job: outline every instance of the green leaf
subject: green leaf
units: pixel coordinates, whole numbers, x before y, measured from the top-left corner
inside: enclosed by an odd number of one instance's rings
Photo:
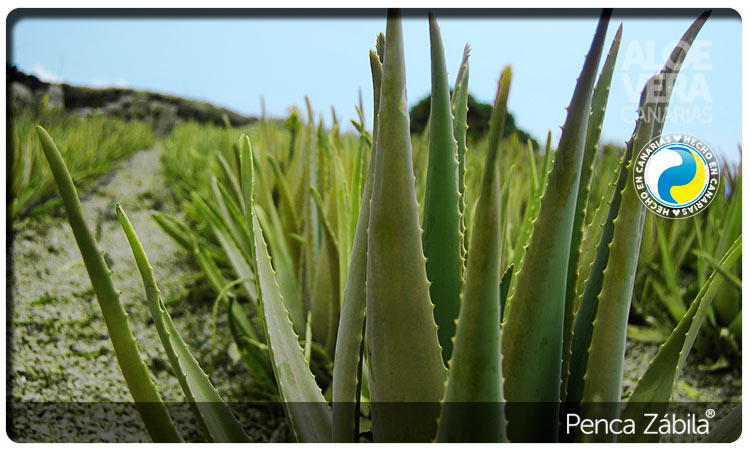
[[[213,258],[205,250],[196,247],[193,251],[196,261],[206,276],[214,291],[218,295],[228,283],[221,273]],[[258,334],[252,324],[240,303],[233,300],[234,296],[230,293],[228,295],[228,309],[230,318],[239,330],[241,335],[250,337],[254,339],[259,339]]]
[[[542,200],[539,216],[536,220],[522,266],[517,275],[516,289],[506,307],[502,344],[505,399],[510,403],[506,409],[508,421],[508,436],[510,441],[547,441],[556,439],[562,351],[562,332],[567,269],[577,194],[592,92],[611,10],[604,10],[568,109],[568,115]],[[515,402],[552,402],[533,407],[525,406],[515,409],[511,408]]]
[[[185,225],[174,218],[156,211],[152,211],[151,215],[153,219],[162,229],[166,233],[176,241],[181,246],[190,252],[195,246],[195,238]]]
[[[669,104],[676,80],[682,65],[693,42],[711,13],[711,10],[706,10],[693,22],[683,35],[678,43],[673,50],[660,73],[665,84],[665,89],[661,93],[663,100],[657,106],[654,116],[657,118],[653,133],[654,137],[661,135],[666,117]]]
[[[368,167],[351,255],[346,282],[336,345],[336,356],[333,375],[333,441],[338,442],[356,442],[358,438],[359,405],[362,376],[366,299],[368,227],[370,214],[370,202],[372,193],[377,147],[373,146]],[[373,87],[377,104],[379,104],[382,68],[376,54],[371,51],[370,55],[373,67]],[[376,127],[374,135],[378,136]],[[374,122],[377,124],[377,116]]]
[[[635,158],[631,158],[627,165],[625,174],[627,181],[622,192],[622,203],[616,218],[613,222],[614,227],[607,266],[603,274],[602,288],[597,300],[597,306],[584,378],[584,387],[582,399],[582,409],[584,416],[592,418],[615,418],[619,412],[618,408],[622,393],[622,382],[628,319],[641,242],[642,231],[647,208],[638,197],[632,178]],[[632,154],[646,146],[651,139],[654,123],[648,112],[654,110],[655,103],[651,97],[654,91],[653,87],[662,81],[660,76],[654,76],[648,82],[642,93],[638,122],[632,138],[628,143],[628,152]],[[596,440],[609,438],[609,436],[593,436]]]
[[[311,186],[310,191],[316,205],[322,226],[323,234],[320,257],[317,262],[312,288],[311,306],[312,316],[312,333],[314,340],[322,344],[330,356],[334,356],[340,311],[339,270],[339,257],[336,240],[329,220],[325,212],[323,202],[317,190]]]
[[[499,324],[501,320],[500,277],[500,241],[501,237],[500,178],[498,163],[499,144],[504,128],[507,101],[512,72],[509,66],[503,70],[490,123],[491,129],[480,194],[474,218],[471,247],[468,260],[453,355],[450,361],[449,377],[439,425],[438,440],[442,442],[501,442],[505,440],[505,432],[500,341],[501,335]]]
[[[261,228],[256,217],[253,217],[253,228],[255,239],[256,267],[258,275],[257,281],[259,294],[260,316],[263,322],[278,387],[293,431],[299,442],[331,442],[331,412],[309,368],[291,321],[278,286]]]
[[[567,380],[569,369],[574,318],[576,302],[576,287],[579,274],[579,263],[583,233],[584,221],[589,204],[588,200],[590,189],[594,158],[596,154],[616,60],[620,44],[622,32],[622,25],[620,25],[613,40],[598,80],[592,95],[591,108],[591,114],[589,118],[581,172],[581,177],[578,189],[568,265],[568,276],[566,284],[566,290],[563,335],[563,358],[561,399],[564,400],[567,390]]]
[[[445,372],[432,311],[420,230],[406,100],[404,59],[400,12],[389,10],[387,24],[385,58],[378,124],[376,159],[369,223],[367,269],[367,340],[373,430],[375,442],[431,441],[435,436],[440,401],[443,397]],[[404,402],[395,407],[393,402]]]
[[[673,260],[673,256],[666,238],[661,221],[656,221],[656,227],[661,257],[661,264],[660,273],[663,274],[666,286],[666,294],[663,298],[663,301],[675,322],[679,321],[681,317],[685,314],[686,308],[683,302],[680,292],[677,267]],[[686,242],[685,246],[690,246]]]
[[[101,251],[84,217],[79,197],[68,170],[60,152],[52,139],[43,127],[37,126],[37,132],[54,178],[60,192],[71,227],[102,312],[113,347],[121,370],[139,413],[152,440],[156,442],[181,442],[182,438],[174,425],[141,357],[134,337],[128,323],[127,315],[119,299],[119,294],[114,285],[111,271],[107,266]]]
[[[160,291],[156,283],[151,265],[132,225],[118,203],[116,209],[118,218],[130,245],[140,273],[142,277],[149,308],[162,344],[178,380],[196,418],[215,442],[249,442],[249,438],[197,362],[187,346],[181,338],[160,297]]]
[[[453,121],[443,47],[439,29],[434,16],[429,14],[432,70],[432,89],[430,115],[429,151],[423,219],[424,232],[422,238],[426,263],[427,278],[430,282],[430,297],[434,305],[434,314],[444,361],[449,361],[452,351],[452,339],[456,330],[455,322],[459,311],[459,300],[462,284],[461,237],[460,220],[457,148],[453,133]]]
[[[634,419],[637,431],[645,429],[644,421],[649,419],[642,414],[646,412],[660,414],[665,412],[672,395],[679,373],[685,362],[717,291],[724,281],[719,270],[714,270],[707,282],[701,289],[684,316],[656,354],[630,397],[622,414],[622,419]],[[730,268],[742,255],[742,237],[740,236],[721,259],[720,267]],[[650,435],[636,434],[627,436],[623,435],[618,440],[625,442],[657,442],[660,435]]]
[[[301,288],[290,252],[285,240],[279,234],[272,231],[268,232],[264,230],[273,230],[273,227],[264,209],[258,205],[254,210],[268,240],[268,244],[271,252],[274,256],[273,262],[280,288],[296,330],[299,334],[304,329],[305,325],[305,306],[303,303]]]
[[[628,180],[627,166],[632,157],[635,149],[628,145],[620,167],[614,194],[610,202],[606,220],[603,225],[599,242],[580,301],[574,322],[574,333],[572,339],[572,353],[568,380],[566,402],[570,404],[576,404],[581,400],[584,388],[583,377],[587,366],[588,354],[595,315],[598,307],[597,303],[602,286],[605,270],[610,259],[610,245],[614,231],[614,222],[621,208],[622,193]],[[664,79],[664,70],[659,79],[662,83],[649,95],[655,95],[658,101],[655,111],[655,115],[660,110],[665,113],[667,108],[662,102],[668,102],[668,98],[662,95],[664,90],[670,91],[676,79],[677,72],[672,72],[672,77]],[[657,137],[661,132],[657,114],[653,129],[651,137]],[[703,19],[699,18],[688,31],[687,36],[700,30],[694,26]],[[675,60],[675,50],[670,58],[678,63],[681,59]],[[641,107],[646,102],[643,92],[641,100]],[[601,205],[599,210],[603,212]],[[685,59],[683,54],[680,58]]]
[[[711,427],[710,433],[704,438],[703,442],[712,443],[731,443],[736,441],[740,438],[742,431],[742,405],[740,404],[732,409],[732,411],[717,424]]]
[[[459,207],[461,231],[461,250],[462,264],[465,262],[467,246],[464,241],[466,233],[466,221],[464,215],[466,203],[465,199],[466,171],[465,159],[467,150],[466,139],[468,124],[467,120],[468,114],[468,98],[469,66],[468,61],[470,53],[470,46],[466,44],[461,64],[459,68],[451,99],[453,116],[454,135],[456,140],[457,157],[459,162],[458,177],[458,184],[460,196]]]

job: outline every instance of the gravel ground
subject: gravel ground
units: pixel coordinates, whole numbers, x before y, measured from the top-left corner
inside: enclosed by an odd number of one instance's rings
[[[127,403],[131,398],[117,363],[98,304],[66,217],[61,211],[58,216],[48,216],[18,224],[8,260],[9,302],[8,353],[9,393],[13,408],[8,431],[17,441],[45,441],[69,438],[74,441],[146,441],[145,430],[135,410]],[[201,440],[194,431],[191,416],[180,403],[184,398],[177,379],[173,376],[146,305],[142,282],[129,247],[114,213],[114,202],[120,202],[136,229],[152,264],[166,304],[183,337],[227,402],[242,402],[248,400],[246,392],[250,377],[234,349],[225,323],[218,323],[217,343],[211,343],[211,294],[196,298],[194,286],[198,271],[191,265],[189,255],[161,230],[150,217],[150,209],[175,213],[161,174],[159,146],[138,153],[119,167],[107,183],[85,196],[82,202],[85,215],[110,263],[116,287],[122,292],[121,300],[130,317],[130,325],[162,398],[173,408],[187,440]],[[241,415],[252,437],[265,441],[275,432],[283,438],[285,426],[272,414],[256,410]],[[73,436],[60,436],[59,430],[74,422],[76,430]],[[116,417],[119,427],[111,428],[108,417]],[[235,410],[248,405],[237,404]]]

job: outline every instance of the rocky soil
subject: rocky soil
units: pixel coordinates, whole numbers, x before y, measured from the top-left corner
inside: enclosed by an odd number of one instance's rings
[[[147,441],[144,427],[135,411],[127,402],[131,399],[117,363],[98,304],[64,213],[14,225],[13,246],[8,257],[8,337],[9,393],[12,409],[8,431],[17,441]],[[114,213],[114,202],[120,202],[134,225],[154,268],[165,302],[183,337],[227,402],[244,402],[250,376],[238,356],[225,322],[218,322],[217,342],[211,342],[212,294],[194,289],[198,273],[187,253],[162,232],[150,216],[150,209],[176,212],[161,175],[159,146],[137,153],[119,167],[107,183],[83,197],[84,212],[114,273],[115,286],[122,292],[121,300],[130,316],[130,325],[162,398],[176,411],[176,420],[183,429],[186,439],[200,440],[190,414],[181,403],[184,397],[167,361],[146,305],[141,280],[130,249]],[[281,411],[250,410],[238,415],[258,441],[286,435],[286,425],[278,420]],[[235,410],[248,405],[237,403]],[[113,416],[118,426],[111,426]]]

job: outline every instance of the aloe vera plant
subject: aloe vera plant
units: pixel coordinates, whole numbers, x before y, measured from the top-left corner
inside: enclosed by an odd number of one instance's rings
[[[622,400],[624,345],[646,213],[630,182],[632,155],[661,131],[651,114],[642,114],[611,179],[602,187],[592,181],[599,137],[622,30],[618,30],[596,81],[611,11],[603,12],[572,97],[560,142],[554,151],[550,141],[542,161],[531,150],[502,139],[512,75],[508,66],[501,73],[484,154],[477,155],[466,140],[469,52],[465,51],[451,98],[439,29],[435,17],[428,17],[433,78],[429,136],[410,136],[400,13],[391,9],[375,52],[370,52],[375,111],[372,135],[367,132],[361,115],[356,139],[317,126],[308,101],[308,126],[302,126],[295,111],[289,118],[287,141],[279,141],[267,127],[230,139],[228,130],[206,132],[226,145],[214,152],[167,152],[167,165],[178,180],[185,212],[194,227],[155,212],[156,223],[195,256],[226,313],[236,342],[254,379],[272,380],[298,442],[358,442],[366,426],[376,442],[557,441],[560,409],[616,418],[620,410],[608,409]],[[147,301],[166,353],[200,424],[215,441],[245,441],[243,429],[183,343],[161,301],[145,252],[120,207],[116,210],[144,281]],[[678,376],[719,287],[733,278],[724,275],[741,253],[741,236],[716,260],[699,293],[656,356],[625,407],[624,417],[635,416],[644,405],[669,401]],[[513,170],[500,169],[506,160],[528,163],[526,211],[510,207]],[[669,94],[678,72],[655,75],[644,88],[640,112],[668,108],[668,97],[653,97],[659,82]],[[702,16],[683,38],[681,59],[706,18]],[[173,170],[183,164],[212,170],[186,177]],[[468,181],[477,157],[482,175],[477,183]],[[62,184],[63,198],[77,198],[74,191]],[[189,144],[178,136],[166,147]],[[70,214],[74,229],[86,226]],[[360,420],[369,411],[369,421]]]

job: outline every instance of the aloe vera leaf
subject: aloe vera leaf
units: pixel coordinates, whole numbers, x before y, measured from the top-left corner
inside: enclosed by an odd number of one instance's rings
[[[634,149],[628,146],[620,167],[615,194],[610,202],[608,214],[601,233],[601,237],[580,301],[574,323],[574,332],[572,340],[572,351],[566,398],[567,403],[578,403],[582,397],[584,385],[583,381],[584,371],[587,366],[588,350],[591,338],[592,324],[596,314],[598,297],[601,290],[605,270],[609,260],[610,246],[614,229],[614,221],[619,212],[622,196],[621,194],[627,180],[626,166],[633,156]],[[664,91],[670,92],[676,80],[677,71],[673,72],[674,77],[664,79],[663,70],[660,76],[661,83],[652,94],[660,96],[655,111],[655,115],[660,109],[666,113],[666,107],[662,106],[662,102],[669,102],[668,97],[663,96]],[[670,57],[672,61],[683,61],[685,54],[675,59],[678,49],[684,46],[686,35],[691,43],[700,28],[702,14],[683,36],[683,43],[679,44]],[[653,117],[657,117],[653,126],[652,138],[660,135],[661,131],[658,115]],[[641,100],[642,105],[645,100],[643,94]]]
[[[666,285],[667,292],[663,299],[664,303],[671,315],[674,321],[677,322],[684,316],[686,309],[680,293],[677,267],[674,262],[672,256],[661,222],[657,220],[656,225],[662,267],[661,272]]]
[[[241,278],[253,279],[255,276],[248,262],[234,241],[219,224],[212,223],[211,227],[217,239],[224,250],[229,261],[237,276]],[[252,282],[244,282],[242,285],[249,298],[255,303],[257,302],[257,290],[255,286]]]
[[[535,158],[533,146],[531,141],[527,141],[527,145],[526,145],[528,153],[527,152],[529,172],[528,176],[529,182],[530,198],[537,197],[542,194],[540,186],[539,181],[536,158]]]
[[[304,328],[305,313],[301,289],[294,267],[293,257],[283,233],[283,229],[270,225],[268,216],[259,205],[257,211],[259,218],[265,229],[272,230],[267,233],[270,245],[275,256],[275,266],[282,294],[286,300],[293,322],[298,331]],[[240,185],[242,193],[244,210],[247,223],[251,223],[251,213],[253,209],[252,184],[254,180],[254,157],[251,144],[248,136],[244,135],[240,139],[239,147],[240,171]],[[250,245],[251,252],[248,256],[252,261],[255,257],[252,251],[254,246]]]
[[[278,284],[273,268],[261,227],[255,214],[254,191],[255,171],[250,170],[241,182],[254,238],[251,253],[254,257],[254,269],[257,274],[256,283],[258,291],[258,312],[264,328],[277,385],[294,434],[299,442],[331,442],[331,411],[325,401],[305,358]],[[252,149],[248,147],[245,153],[252,160]],[[249,162],[244,167],[253,168]]]
[[[708,264],[716,270],[720,272],[722,276],[724,276],[727,281],[735,287],[740,290],[742,289],[742,282],[736,275],[731,272],[729,268],[725,268],[721,266],[719,261],[718,261],[712,256],[704,252],[693,250],[693,253],[699,257],[705,259]]]
[[[219,162],[222,172],[227,180],[234,196],[234,201],[238,202],[242,200],[242,195],[239,183],[233,171],[224,157],[220,152],[213,152]]]
[[[702,442],[707,443],[732,443],[738,440],[742,433],[742,404],[736,406],[722,419],[716,424],[711,427],[711,430],[708,435],[704,438]]]
[[[646,424],[643,420],[648,420],[644,413],[655,413],[660,415],[665,412],[673,392],[679,374],[685,362],[713,299],[724,280],[720,275],[719,270],[714,270],[693,301],[686,313],[651,361],[646,372],[641,378],[629,399],[622,414],[622,419],[634,419],[637,430],[644,430]],[[742,255],[742,238],[740,235],[721,260],[720,266],[726,268],[731,267]],[[625,442],[634,441],[656,442],[660,435],[646,435],[636,434],[627,436],[623,435],[618,440]]]
[[[301,206],[297,209],[302,211],[303,223],[302,233],[304,240],[301,249],[301,261],[298,278],[301,282],[303,303],[307,312],[311,309],[312,287],[317,250],[317,242],[319,230],[318,218],[309,193],[309,186],[317,187],[319,183],[317,174],[318,156],[318,145],[316,141],[317,135],[312,114],[312,110],[309,98],[305,97],[307,103],[309,122],[307,128],[307,132],[310,141],[305,156],[306,160],[303,166],[303,174],[297,195],[301,198]]]
[[[459,200],[457,146],[453,133],[453,119],[451,111],[450,96],[442,42],[438,25],[434,16],[429,14],[432,70],[432,88],[430,114],[429,157],[424,205],[423,224],[424,232],[422,236],[426,266],[427,276],[430,281],[430,297],[434,305],[434,314],[444,361],[449,362],[453,346],[452,339],[456,331],[455,322],[459,312],[459,300],[462,284],[461,238]]]
[[[566,290],[563,335],[563,359],[561,397],[564,401],[567,389],[567,380],[569,369],[576,298],[576,289],[583,234],[584,221],[588,207],[588,203],[594,160],[596,154],[607,104],[610,87],[622,34],[622,25],[619,26],[611,45],[592,95],[591,106],[591,114],[588,120],[588,124],[582,164],[580,183],[578,189],[568,265],[568,276],[566,284]]]
[[[631,158],[627,163],[626,176],[627,181],[622,192],[621,206],[613,225],[614,229],[610,245],[609,262],[603,274],[602,287],[597,299],[597,306],[587,359],[582,400],[582,413],[588,417],[616,418],[622,393],[623,366],[627,333],[627,324],[639,254],[646,208],[639,198],[631,179],[635,158]],[[647,145],[651,139],[654,123],[648,112],[654,109],[655,103],[651,97],[654,86],[661,82],[661,76],[656,75],[649,80],[642,95],[639,120],[628,146],[631,154]],[[595,439],[609,439],[609,435]],[[593,406],[593,402],[605,402]]]
[[[549,170],[552,159],[552,155],[553,151],[551,147],[552,141],[552,132],[548,131],[547,139],[545,147],[545,152],[542,171],[544,178],[544,182],[546,185]]]
[[[285,230],[299,230],[299,219],[289,186],[278,162],[273,155],[268,155],[267,159],[273,171],[273,176],[280,194],[280,207],[286,211],[287,221],[285,221]]]
[[[339,281],[339,264],[337,242],[329,220],[325,213],[323,201],[315,188],[311,186],[310,191],[319,214],[323,232],[322,246],[313,281],[312,292],[312,328],[313,338],[324,346],[329,355],[334,355],[340,310]]]
[[[480,195],[474,217],[471,250],[469,254],[453,353],[451,360],[446,393],[439,422],[438,442],[501,442],[505,440],[501,359],[501,331],[498,325],[501,321],[500,276],[500,179],[498,160],[500,138],[503,134],[507,101],[511,78],[511,70],[509,66],[504,69],[499,83],[498,92],[490,123],[489,145],[485,163]]]
[[[152,440],[156,442],[181,442],[182,438],[174,425],[162,400],[139,353],[137,342],[130,329],[126,313],[119,299],[119,293],[113,283],[112,274],[84,217],[79,197],[67,167],[57,146],[44,128],[37,126],[36,130],[65,207],[68,219],[102,312],[103,317],[121,370],[139,413]]]
[[[563,315],[567,269],[576,199],[592,92],[611,11],[605,9],[599,22],[593,41],[574,91],[553,166],[541,203],[540,213],[535,222],[523,264],[517,275],[516,289],[506,307],[502,344],[505,399],[509,402],[553,402],[533,407],[524,406],[507,415],[509,441],[555,440],[557,433],[557,415],[560,387]]]
[[[363,175],[365,164],[367,141],[364,133],[361,134],[358,144],[351,177],[351,190],[349,195],[351,199],[349,216],[350,220],[349,231],[350,238],[353,243],[356,234],[357,224],[360,209],[365,177]]]
[[[605,191],[595,212],[586,226],[581,245],[581,253],[579,259],[578,277],[576,287],[577,302],[573,309],[577,311],[581,303],[581,297],[588,281],[601,238],[609,213],[611,202],[615,195],[617,187],[617,182],[622,165],[622,159],[621,157],[618,166],[611,174],[605,175],[610,181]],[[587,216],[591,215],[587,210]]]
[[[239,248],[243,251],[243,255],[248,255],[245,259],[249,258],[250,246],[251,244],[248,226],[241,210],[221,183],[214,177],[212,180],[212,187],[216,198],[216,202],[219,206],[226,229],[231,232]]]
[[[467,246],[464,241],[466,232],[466,221],[464,216],[464,212],[466,204],[465,197],[466,183],[465,179],[466,173],[465,159],[467,150],[466,137],[468,126],[467,118],[468,114],[468,98],[469,66],[468,61],[470,53],[470,46],[466,44],[454,87],[453,94],[451,98],[454,130],[453,130],[456,141],[457,156],[459,164],[458,172],[459,204],[461,239],[461,249],[462,265],[465,264],[467,250]]]
[[[501,279],[499,290],[500,294],[500,305],[501,319],[504,317],[505,307],[510,289],[513,273],[513,267],[511,264],[505,271]]]
[[[338,442],[356,442],[358,435],[359,408],[364,338],[366,297],[368,227],[377,147],[373,145],[368,166],[351,254],[346,282],[336,345],[336,356],[333,375],[333,441]],[[382,67],[376,54],[370,50],[374,94],[376,105],[379,105],[382,74]],[[374,135],[377,140],[377,106],[374,121]]]
[[[375,441],[431,441],[435,436],[440,401],[443,395],[446,370],[443,363],[431,304],[420,230],[405,91],[405,70],[400,13],[389,9],[387,23],[386,44],[380,105],[375,169],[369,221],[366,296],[367,340],[373,432]],[[389,406],[389,402],[399,402],[397,407]]]
[[[337,151],[332,162],[334,166],[333,175],[334,186],[331,193],[335,195],[335,204],[333,201],[328,216],[335,218],[335,222],[331,222],[330,224],[337,227],[335,236],[336,240],[336,247],[338,254],[339,286],[339,291],[338,300],[343,299],[353,237],[350,232],[351,222],[350,216],[351,210],[351,202],[349,189],[347,185],[345,171],[342,160]],[[338,322],[338,315],[340,311],[340,305],[338,306],[336,321]],[[335,350],[335,339],[332,345]],[[338,330],[333,330],[334,335]]]
[[[695,20],[681,38],[679,42],[675,47],[664,66],[660,72],[663,77],[665,89],[660,94],[665,98],[657,106],[655,112],[656,121],[653,133],[654,137],[661,135],[673,89],[680,69],[695,38],[710,15],[711,11],[706,10]]]
[[[249,442],[249,439],[236,419],[197,362],[188,347],[180,337],[176,328],[160,297],[160,291],[156,282],[153,271],[145,252],[129,220],[118,203],[116,209],[117,215],[131,248],[142,278],[149,308],[163,346],[178,380],[196,418],[215,442]]]
[[[227,283],[226,279],[222,275],[220,270],[211,256],[204,250],[196,247],[193,251],[196,261],[217,295]],[[241,332],[241,334],[257,340],[259,337],[251,322],[240,303],[232,300],[232,296],[230,293],[228,307],[229,315]]]
[[[275,383],[273,371],[271,364],[267,345],[254,339],[243,336],[239,336],[236,340],[238,351],[243,362],[252,376],[253,381],[261,387],[263,392],[269,395],[272,400],[278,401],[278,389]],[[237,303],[236,299],[231,299],[231,303]]]
[[[621,205],[624,191],[628,182],[629,168],[635,149],[634,141],[636,133],[626,147],[626,150],[620,162],[611,199],[607,204],[600,205],[600,211],[607,210],[606,220],[601,226],[601,234],[599,242],[579,304],[575,317],[571,348],[570,369],[565,400],[568,405],[578,404],[582,399],[584,387],[584,378],[586,371],[593,325],[597,312],[599,294],[601,290],[607,265],[610,260],[610,247],[615,229],[614,222],[621,210]],[[646,88],[641,95],[640,111],[646,107]]]
[[[282,295],[284,298],[292,320],[295,326],[296,332],[301,333],[305,326],[305,317],[306,311],[302,296],[301,287],[297,277],[297,273],[293,264],[291,255],[283,240],[275,233],[266,233],[268,240],[268,244],[274,256],[273,262]],[[255,213],[259,222],[264,230],[272,228],[272,225],[264,209],[259,204],[255,208]]]
[[[161,229],[176,241],[182,247],[187,250],[192,250],[195,246],[195,239],[191,232],[180,222],[174,218],[156,211],[152,211],[151,214],[152,219],[159,225]]]
[[[278,387],[293,431],[299,442],[331,442],[331,412],[309,368],[288,313],[277,282],[260,225],[253,216],[253,228],[255,239],[256,268],[258,275],[257,282],[259,293],[259,311],[264,327]]]
[[[370,51],[369,55],[373,88],[373,103],[374,107],[373,124],[373,148],[374,148],[377,137],[379,117],[381,92],[383,72],[383,56],[379,46],[385,46],[385,37],[381,32],[377,39],[377,53]]]
[[[240,165],[240,186],[242,194],[242,205],[248,225],[251,223],[252,209],[253,200],[252,183],[254,176],[254,172],[252,150],[252,146],[248,135],[243,134],[240,137],[238,145]],[[250,256],[254,259],[254,255]],[[296,133],[292,135],[297,136]]]

